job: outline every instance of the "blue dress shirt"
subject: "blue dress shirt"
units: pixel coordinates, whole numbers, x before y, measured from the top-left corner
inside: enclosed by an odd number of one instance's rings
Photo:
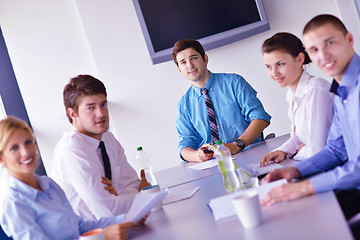
[[[334,79],[331,89],[336,93],[334,100],[334,117],[332,125],[330,129],[326,145],[322,151],[307,160],[295,165],[303,177],[311,175],[316,173],[323,172],[310,178],[311,182],[317,193],[336,189],[343,190],[360,189],[360,83],[360,57],[355,53],[348,66],[339,86]]]
[[[259,99],[256,97],[257,93],[243,77],[237,74],[217,73],[210,72],[209,78],[205,88],[209,90],[208,92],[213,104],[216,116],[218,127],[219,138],[224,142],[229,143],[234,142],[247,128],[253,119],[262,119],[270,122],[271,116],[266,113]],[[181,153],[184,148],[189,147],[197,149],[206,143],[211,143],[211,132],[207,109],[204,97],[201,93],[201,88],[191,86],[179,102],[177,108],[176,127],[179,134],[179,149]],[[261,135],[254,142],[262,141]]]
[[[52,180],[46,176],[37,176],[38,183],[42,191],[33,188],[10,175],[8,183],[9,188],[4,199],[2,207],[2,212],[0,221],[5,233],[14,239],[35,239],[39,240],[46,239],[77,239],[83,233],[96,228],[103,228],[111,224],[124,222],[124,215],[120,215],[116,217],[103,218],[98,221],[88,220],[84,220],[75,214],[70,204],[61,188]]]

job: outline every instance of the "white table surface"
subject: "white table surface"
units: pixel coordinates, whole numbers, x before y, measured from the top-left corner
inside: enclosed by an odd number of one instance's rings
[[[199,186],[199,190],[192,198],[170,204],[164,205],[163,209],[151,213],[147,220],[146,225],[132,228],[130,232],[130,239],[215,239],[322,239],[354,239],[333,192],[329,192],[311,196],[291,202],[280,203],[270,207],[263,207],[264,223],[252,229],[244,229],[236,217],[215,221],[211,212],[207,205],[211,199],[227,194],[223,186],[222,177],[217,167],[202,171],[190,170],[184,164],[177,167],[162,171],[155,174],[161,187],[169,187],[173,191],[183,191]],[[261,143],[245,151],[235,155],[235,161],[237,165],[247,164],[253,162],[258,162],[263,155],[283,143],[290,135],[285,135]],[[293,164],[291,160],[282,164]]]

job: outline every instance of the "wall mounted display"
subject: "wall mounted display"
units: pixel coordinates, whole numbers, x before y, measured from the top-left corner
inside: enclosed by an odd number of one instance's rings
[[[171,52],[173,46],[175,42],[181,39],[191,38],[199,40],[207,51],[211,49],[235,42],[270,29],[270,26],[267,18],[262,0],[162,0],[133,0],[134,5],[147,46],[153,64],[164,62],[172,59]]]

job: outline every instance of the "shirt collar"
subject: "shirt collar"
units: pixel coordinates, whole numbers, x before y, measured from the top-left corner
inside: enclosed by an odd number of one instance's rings
[[[209,78],[205,87],[206,89],[211,90],[212,87],[214,83],[214,75],[213,73],[209,71]]]
[[[210,91],[211,91],[214,81],[215,76],[214,75],[211,71],[207,70],[209,71],[209,78],[206,84],[205,88],[209,90]],[[196,96],[200,97],[202,95],[201,92],[201,90],[204,88],[199,88],[192,85],[191,88],[192,86],[193,91],[194,91]]]
[[[360,57],[355,53],[347,67],[347,68],[341,80],[340,85],[341,86],[347,86],[352,87],[356,86],[358,80],[357,77],[360,71]]]
[[[8,184],[9,188],[16,192],[18,192],[34,200],[35,200],[38,195],[40,191],[28,185],[16,178],[10,175],[9,174],[9,179]],[[36,175],[37,180],[40,188],[45,192],[47,192],[50,187],[51,182],[49,178]]]
[[[357,75],[358,77],[360,70],[360,57],[355,53],[350,62],[341,80],[340,84],[334,79],[331,86],[330,91],[341,97],[342,99],[346,99],[348,95],[352,88],[356,86],[356,85],[358,81]]]
[[[98,149],[100,141],[96,139],[86,135],[80,132],[74,127],[73,126],[73,131],[77,134],[85,141],[90,145],[90,147],[96,151]],[[104,135],[103,133],[102,137],[102,141],[103,141]]]
[[[306,87],[308,84],[311,77],[311,75],[304,70],[300,78],[294,94],[295,97],[302,97],[305,93],[306,95]]]

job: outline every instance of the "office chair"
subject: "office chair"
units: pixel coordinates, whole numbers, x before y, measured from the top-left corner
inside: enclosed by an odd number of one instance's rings
[[[269,133],[264,139],[264,135],[262,131],[261,136],[262,141],[270,139],[275,138],[275,133]]]
[[[360,239],[360,213],[357,214],[348,220],[348,223],[352,232],[352,233],[355,238],[356,239]]]
[[[275,138],[275,133],[270,133],[263,139],[266,140],[270,139]]]

